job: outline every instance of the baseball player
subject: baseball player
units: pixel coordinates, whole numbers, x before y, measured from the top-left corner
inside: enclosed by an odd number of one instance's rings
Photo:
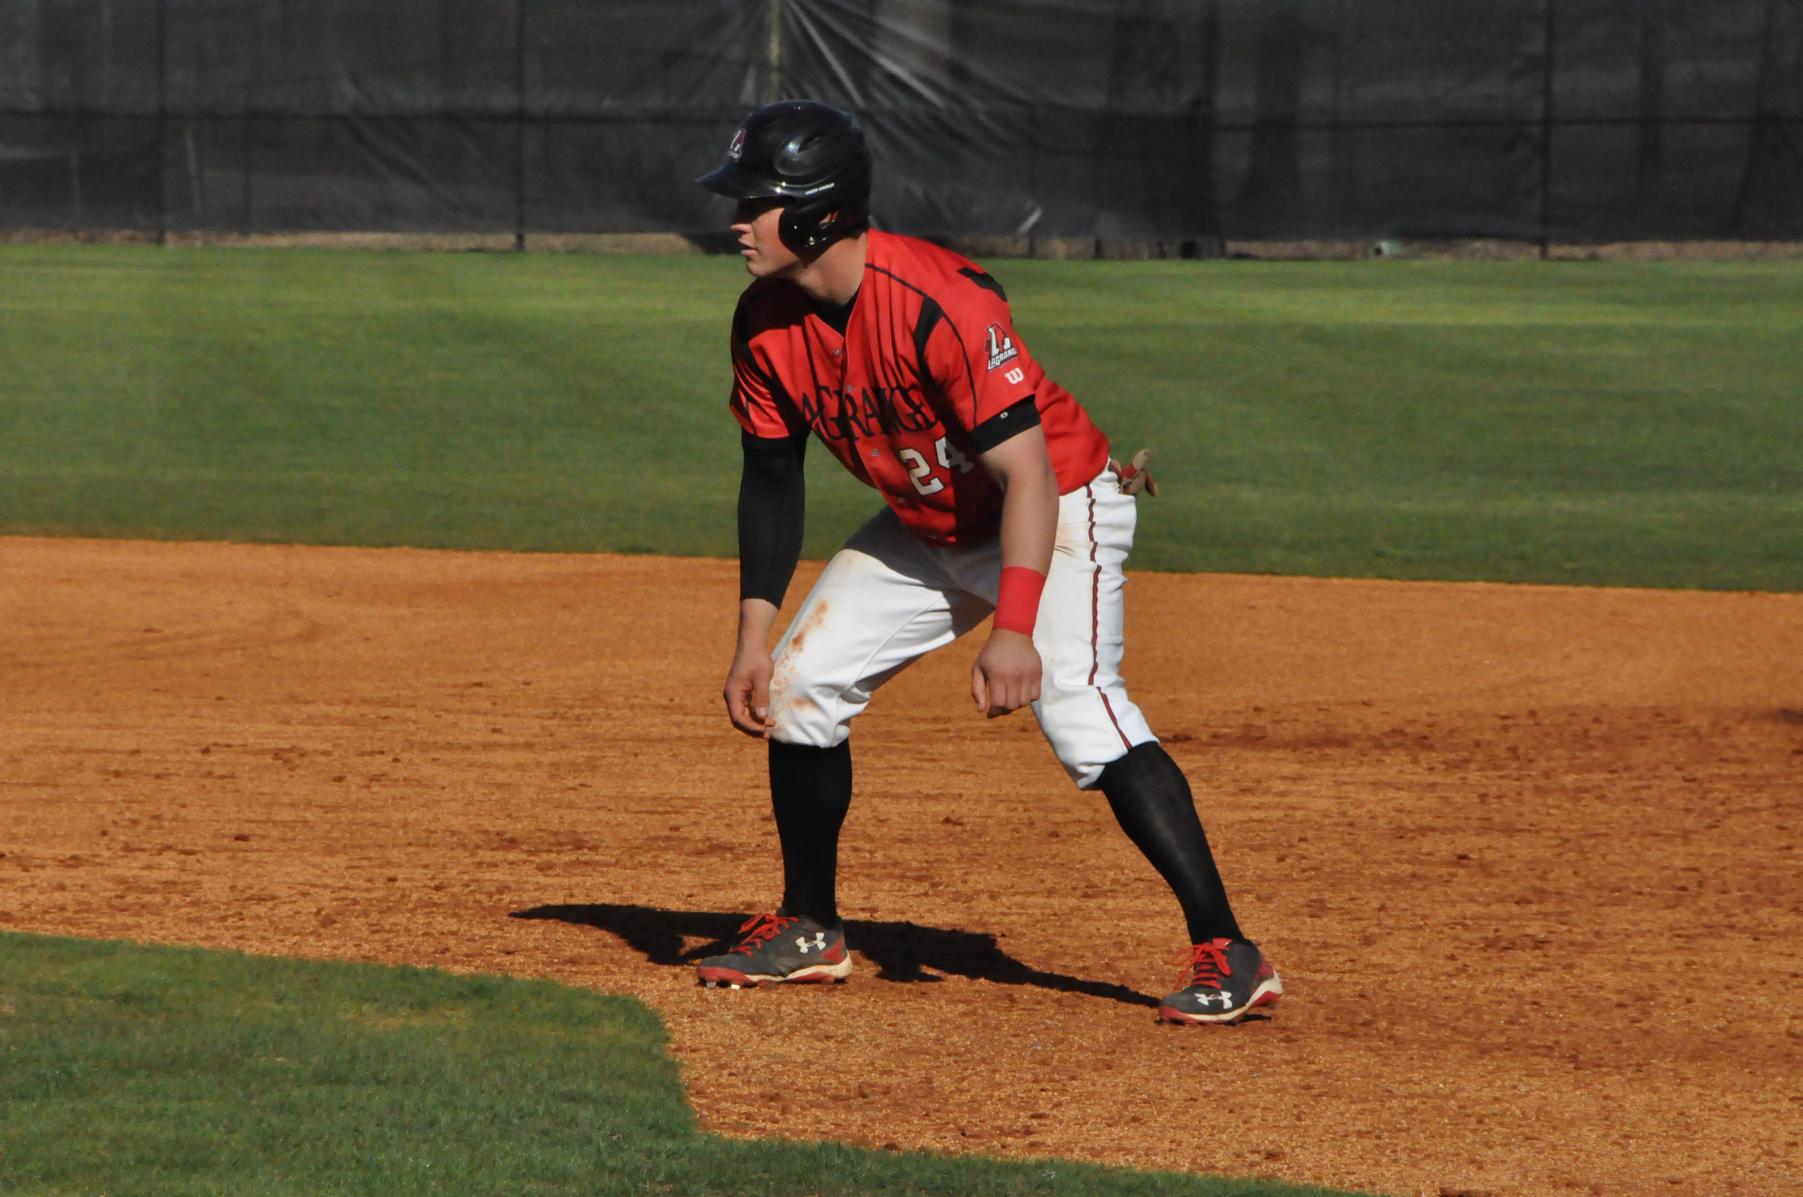
[[[698,962],[706,986],[841,980],[853,970],[835,897],[838,835],[852,795],[851,723],[882,684],[921,655],[951,642],[993,614],[993,627],[971,670],[971,698],[991,718],[1027,707],[1075,784],[1105,795],[1122,828],[1172,887],[1189,927],[1180,988],[1161,1001],[1159,1018],[1178,1023],[1229,1023],[1281,997],[1279,975],[1237,924],[1182,774],[1127,693],[1118,669],[1124,652],[1122,586],[1144,474],[1111,461],[1108,443],[1077,400],[1048,377],[1014,328],[1003,286],[967,259],[926,242],[869,227],[872,157],[852,116],[817,101],[785,101],[757,108],[732,138],[724,163],[697,182],[738,202],[732,225],[750,281],[732,318],[732,412],[742,428],[743,465],[738,509],[741,579],[737,648],[723,691],[732,725],[768,742],[769,783],[785,873],[781,905],[748,921],[731,951]],[[851,536],[802,603],[772,655],[769,637],[799,556],[804,520],[803,454],[810,436],[883,497],[886,506]]]

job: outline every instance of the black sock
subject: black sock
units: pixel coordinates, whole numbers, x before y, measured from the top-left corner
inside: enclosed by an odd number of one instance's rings
[[[781,913],[807,917],[830,927],[839,922],[836,904],[836,863],[839,834],[852,796],[852,767],[849,740],[827,749],[769,741],[769,773],[773,809],[783,855],[784,893]]]
[[[1138,745],[1103,769],[1099,782],[1121,827],[1172,888],[1181,905],[1193,944],[1218,938],[1243,939],[1196,812],[1188,781],[1172,759],[1156,741]]]

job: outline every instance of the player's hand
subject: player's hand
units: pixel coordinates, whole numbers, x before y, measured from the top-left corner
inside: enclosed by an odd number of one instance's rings
[[[1038,700],[1040,696],[1042,665],[1031,637],[1005,629],[995,629],[973,665],[971,693],[978,709],[991,718],[1004,715]]]
[[[757,649],[736,655],[725,683],[723,694],[730,720],[736,729],[754,738],[767,738],[774,721],[769,717],[769,692],[773,669],[773,659],[767,651]]]

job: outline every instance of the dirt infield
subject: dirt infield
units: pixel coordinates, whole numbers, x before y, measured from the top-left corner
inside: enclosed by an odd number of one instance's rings
[[[1775,1194],[1797,1192],[1803,1133],[1799,833],[1803,817],[1803,597],[1133,574],[1127,678],[1194,785],[1243,921],[1282,969],[1289,995],[1274,1017],[1227,1030],[1155,1026],[1182,928],[1174,906],[1095,798],[1073,791],[1025,717],[986,724],[967,709],[968,645],[958,645],[893,682],[863,721],[841,882],[859,973],[828,991],[699,990],[683,963],[774,897],[778,877],[759,746],[729,732],[716,694],[730,648],[735,566],[706,561],[0,539],[0,927],[542,976],[638,996],[663,1015],[703,1124],[720,1132],[1261,1175],[1403,1194]]]

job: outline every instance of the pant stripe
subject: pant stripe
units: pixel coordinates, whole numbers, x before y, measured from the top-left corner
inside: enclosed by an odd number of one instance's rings
[[[1105,690],[1096,686],[1096,678],[1099,671],[1099,589],[1101,570],[1097,559],[1099,547],[1095,533],[1095,498],[1092,486],[1085,486],[1089,507],[1088,535],[1090,542],[1090,559],[1092,566],[1092,666],[1087,683],[1096,689],[1106,712],[1125,748],[1131,749],[1132,745],[1120,725]]]

